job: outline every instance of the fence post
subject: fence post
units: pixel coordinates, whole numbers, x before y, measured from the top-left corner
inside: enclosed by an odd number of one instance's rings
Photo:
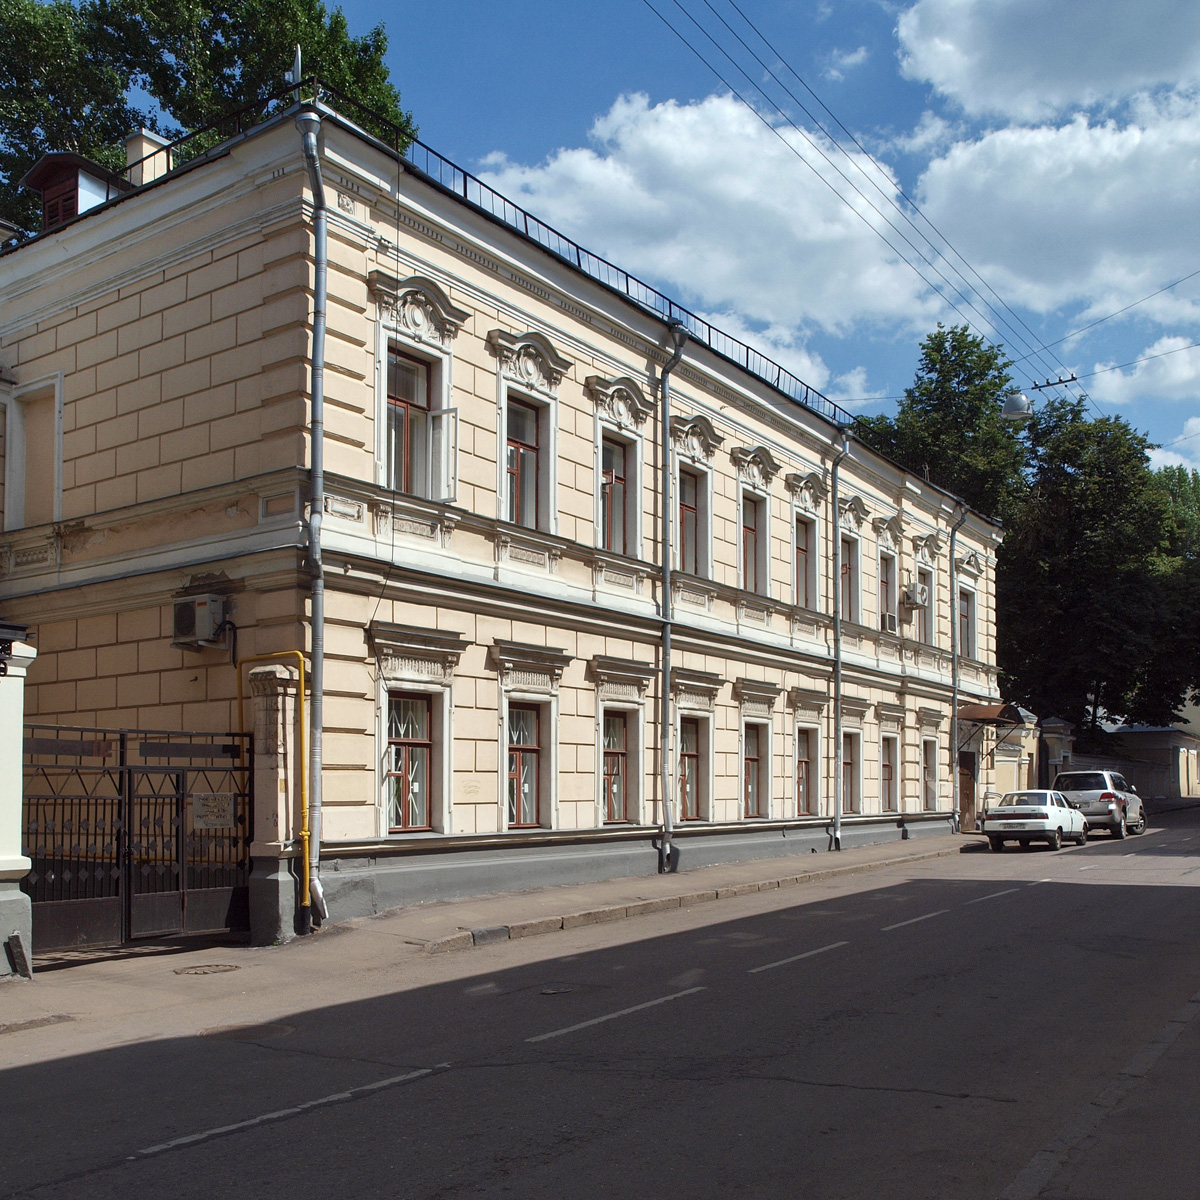
[[[253,703],[253,767],[254,839],[250,847],[249,908],[252,944],[267,945],[289,940],[296,934],[297,882],[290,869],[290,860],[301,852],[297,842],[299,803],[298,781],[303,762],[296,707],[296,672],[284,665],[274,664],[253,667],[248,674]]]
[[[0,709],[0,870],[0,977],[17,973],[28,975],[32,944],[32,914],[30,898],[20,889],[20,882],[31,869],[31,861],[22,854],[23,808],[23,737],[25,676],[38,651],[22,640],[25,630],[17,627],[0,627]]]

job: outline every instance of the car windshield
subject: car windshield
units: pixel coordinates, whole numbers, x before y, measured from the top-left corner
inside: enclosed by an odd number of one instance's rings
[[[1031,792],[1024,793],[1011,793],[1004,795],[1000,802],[1000,806],[1044,806],[1050,803],[1045,793]]]
[[[1081,772],[1073,774],[1060,774],[1055,781],[1055,787],[1059,790],[1087,791],[1092,790],[1105,790],[1108,786],[1104,774],[1097,772]]]

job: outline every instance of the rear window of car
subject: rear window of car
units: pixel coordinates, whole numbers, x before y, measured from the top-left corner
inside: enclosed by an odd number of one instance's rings
[[[1081,772],[1069,774],[1061,774],[1056,777],[1055,784],[1055,789],[1078,791],[1103,790],[1107,788],[1108,784],[1103,774],[1098,772]]]
[[[1000,802],[1000,806],[1046,806],[1049,802],[1045,793],[1011,793],[1003,796]]]

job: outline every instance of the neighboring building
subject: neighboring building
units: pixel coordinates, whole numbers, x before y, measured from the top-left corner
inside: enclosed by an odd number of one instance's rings
[[[840,469],[840,511],[831,511],[839,409],[761,357],[551,231],[421,147],[419,170],[325,109],[321,154],[330,214],[323,549],[326,584],[323,877],[334,917],[439,895],[654,870],[662,814],[659,764],[661,479],[656,420],[672,315],[691,333],[671,382],[674,812],[683,864],[828,847],[835,791],[832,615],[836,587],[842,601],[844,842],[950,829],[955,768],[974,797],[995,788],[990,727],[960,756],[951,743],[952,621],[956,622],[963,701],[997,704],[994,622],[995,525],[853,441]],[[314,274],[313,204],[293,111],[0,256],[0,412],[4,418],[0,617],[32,627],[27,713],[44,724],[221,732],[238,726],[234,657],[309,650],[309,392]],[[254,873],[277,880],[296,851],[295,743],[259,737]],[[261,731],[267,678],[255,683]]]

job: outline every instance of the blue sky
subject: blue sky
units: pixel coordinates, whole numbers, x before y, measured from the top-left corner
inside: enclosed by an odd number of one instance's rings
[[[382,20],[390,37],[389,68],[427,143],[567,233],[772,355],[855,412],[887,411],[914,374],[920,339],[938,320],[970,323],[1016,358],[1019,384],[1076,371],[1096,412],[1119,413],[1160,444],[1153,460],[1200,466],[1200,346],[1200,274],[1047,351],[1033,352],[1200,269],[1200,6],[1173,0],[1050,2],[1043,0],[830,0],[649,0],[750,102],[738,100],[642,0],[586,4],[565,0],[456,0],[398,9],[358,0],[342,5],[355,33]],[[807,83],[859,144],[855,145],[803,88]],[[913,198],[939,233],[925,226],[903,197]],[[801,104],[820,119],[836,141],[819,132]],[[765,69],[734,39],[731,28],[759,55]],[[729,63],[704,30],[745,70]]]

